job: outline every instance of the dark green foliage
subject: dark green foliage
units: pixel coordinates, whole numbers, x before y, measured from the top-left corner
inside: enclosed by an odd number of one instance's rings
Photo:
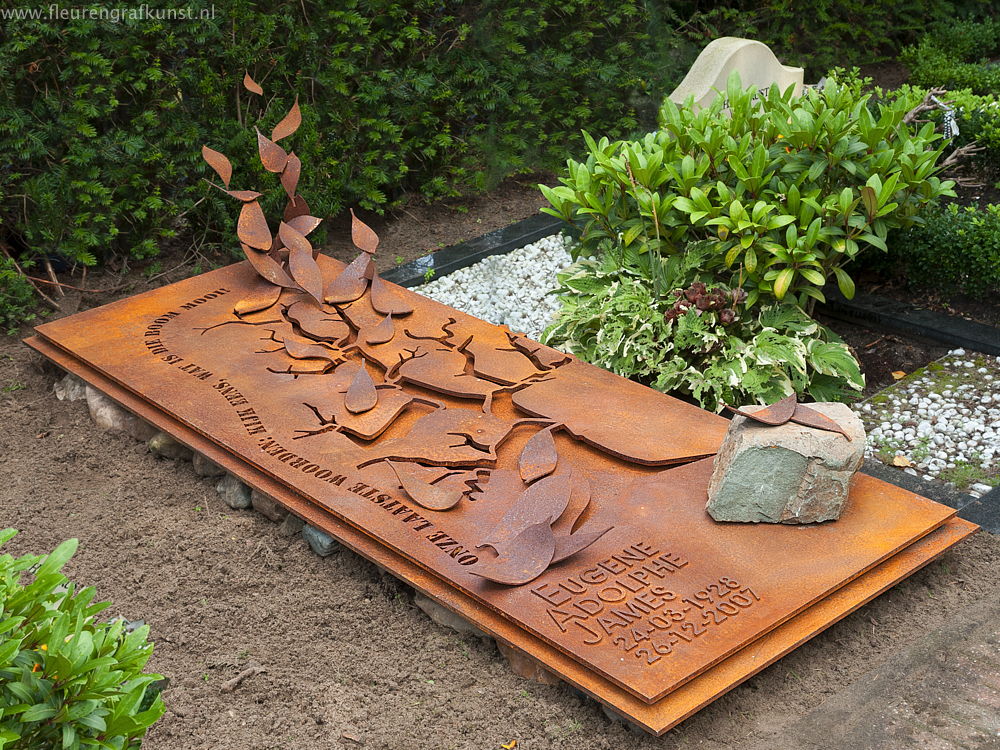
[[[913,85],[951,89],[967,89],[976,95],[996,94],[1000,89],[1000,65],[993,61],[1000,52],[1000,19],[987,19],[982,21],[969,20],[938,25],[920,39],[919,44],[904,49],[900,59],[911,71],[910,81]]]
[[[199,0],[188,5],[215,17],[161,20],[41,19],[6,20],[0,44],[0,169],[9,177],[0,201],[0,230],[20,236],[32,251],[59,254],[86,265],[120,252],[140,259],[157,254],[159,241],[178,232],[212,232],[210,239],[232,244],[232,209],[200,179],[210,175],[199,154],[202,142],[229,154],[237,166],[234,188],[274,184],[255,163],[254,124],[267,133],[299,94],[305,120],[292,145],[305,165],[300,189],[317,217],[335,214],[352,204],[380,210],[409,190],[435,199],[464,186],[486,187],[513,171],[538,168],[561,160],[584,126],[624,135],[639,124],[634,99],[660,93],[684,71],[694,51],[676,58],[674,68],[655,67],[647,52],[677,48],[671,31],[646,36],[647,17],[639,0],[584,1],[328,0],[304,4],[294,0],[261,6],[248,0],[210,3]],[[238,86],[246,69],[265,88],[264,98],[250,96]],[[275,187],[270,201],[277,206],[280,188]],[[153,9],[176,5],[153,1]]]
[[[895,56],[903,45],[913,43],[932,21],[949,22],[957,15],[988,9],[991,3],[987,0],[813,0],[734,0],[721,4],[695,1],[684,4],[678,14],[691,19],[695,27],[703,28],[708,39],[720,36],[740,36],[758,39],[772,47],[784,64],[806,67],[808,79],[815,79],[826,69],[835,65],[858,65],[888,60]]]
[[[872,259],[878,270],[904,279],[914,288],[946,293],[961,292],[980,298],[995,298],[1000,292],[1000,204],[982,207],[951,205],[925,212],[922,223],[890,236],[888,256]]]
[[[19,273],[8,259],[0,257],[0,332],[14,333],[23,322],[31,321],[35,317],[33,310],[35,301],[33,291],[28,281]]]

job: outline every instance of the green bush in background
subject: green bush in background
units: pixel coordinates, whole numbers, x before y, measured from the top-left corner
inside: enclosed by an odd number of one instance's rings
[[[722,283],[748,290],[750,305],[794,299],[810,310],[814,300],[823,301],[822,287],[835,279],[845,296],[853,296],[854,282],[844,267],[868,246],[884,250],[889,230],[910,224],[921,207],[953,192],[951,183],[934,175],[942,147],[929,122],[915,132],[901,121],[909,108],[895,101],[870,109],[868,97],[830,77],[822,90],[808,90],[798,99],[773,87],[766,97],[756,99],[754,88],[743,90],[734,72],[727,91],[728,111],[722,97],[700,111],[666,101],[661,112],[662,128],[638,141],[589,140],[586,162],[568,161],[568,173],[557,188],[540,188],[552,207],[543,210],[569,221],[585,221],[577,252],[586,255],[609,255],[649,280],[656,297],[672,288],[659,280],[660,258],[683,252],[693,242],[705,240],[713,250],[702,268]]]
[[[214,17],[177,20],[4,20],[0,48],[0,170],[7,178],[0,197],[0,237],[18,238],[29,252],[58,255],[86,265],[119,253],[142,259],[156,254],[161,240],[179,233],[204,233],[211,226],[210,239],[231,244],[231,209],[200,180],[209,174],[199,155],[204,142],[234,157],[237,188],[264,185],[265,175],[256,160],[253,124],[267,132],[299,95],[305,118],[294,145],[305,166],[300,188],[317,216],[333,215],[352,204],[380,210],[410,190],[431,199],[452,194],[462,186],[488,187],[503,176],[560,162],[583,126],[625,135],[656,114],[649,102],[681,75],[697,50],[670,54],[684,45],[669,27],[648,35],[648,17],[641,0],[402,0],[289,0],[261,6],[248,0],[192,0],[186,7],[214,12]],[[262,99],[249,96],[239,85],[246,70],[266,89]],[[39,7],[3,0],[4,11]],[[178,6],[162,1],[149,3],[155,10]]]
[[[872,268],[893,277],[903,279],[913,288],[945,293],[961,292],[977,298],[995,300],[1000,293],[1000,205],[990,205],[983,207],[950,205],[927,210],[923,223],[891,235],[888,255],[872,259]]]
[[[109,605],[94,602],[94,588],[77,589],[60,571],[77,549],[77,540],[67,540],[46,556],[0,556],[0,750],[21,750],[101,748],[123,750],[138,748],[148,728],[161,716],[165,708],[154,684],[162,676],[142,673],[154,646],[147,642],[148,625],[127,633],[122,621],[100,622],[94,617]],[[17,534],[12,528],[0,532],[0,546]]]
[[[1000,66],[993,61],[1000,51],[1000,19],[987,18],[982,20],[966,20],[939,24],[921,38],[918,44],[905,48],[899,58],[910,70],[910,83],[930,88],[941,87],[951,90],[967,89],[975,94],[986,95],[1000,93]]]

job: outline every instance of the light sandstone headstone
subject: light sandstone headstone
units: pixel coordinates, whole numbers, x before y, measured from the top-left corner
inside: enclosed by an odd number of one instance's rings
[[[724,94],[730,74],[735,71],[739,74],[743,88],[754,87],[765,92],[775,83],[782,92],[794,85],[794,94],[799,95],[803,89],[804,69],[782,65],[769,47],[758,41],[735,37],[722,37],[711,42],[702,51],[679,86],[668,97],[679,105],[693,95],[696,109],[710,105],[720,93]]]
[[[767,426],[738,415],[734,417],[715,460],[713,473],[708,488],[708,512],[715,521],[756,522],[798,524],[839,519],[847,501],[851,479],[864,461],[865,432],[861,421],[847,405],[823,401],[807,406],[837,422],[850,437],[789,422],[779,426]],[[744,411],[755,411],[757,407],[745,407]]]

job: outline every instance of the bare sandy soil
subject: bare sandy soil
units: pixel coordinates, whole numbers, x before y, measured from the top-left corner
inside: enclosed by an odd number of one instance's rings
[[[8,547],[12,553],[47,551],[68,536],[81,539],[80,551],[67,570],[76,581],[97,587],[99,597],[115,602],[109,613],[149,622],[157,646],[150,666],[172,680],[164,696],[168,711],[143,745],[150,749],[209,749],[214,750],[363,748],[480,750],[516,740],[522,750],[549,748],[736,748],[754,750],[800,747],[801,723],[829,699],[925,639],[981,614],[981,601],[994,601],[1000,564],[1000,538],[981,533],[659,739],[637,734],[605,717],[599,706],[565,686],[538,686],[512,674],[492,642],[440,628],[413,605],[411,590],[345,550],[323,560],[312,554],[300,537],[283,537],[278,526],[251,511],[232,511],[215,495],[214,480],[198,478],[189,464],[158,459],[129,437],[103,434],[90,419],[84,402],[57,402],[51,390],[57,374],[13,338],[0,338],[0,524],[23,531]],[[495,197],[461,214],[467,230],[430,239],[449,244],[521,218],[538,208],[526,187],[498,211]],[[382,235],[386,253],[394,252],[389,237],[415,248],[428,238],[427,226],[403,215],[395,229]],[[267,669],[227,695],[219,688],[253,661]],[[146,282],[134,271],[123,294],[141,290]],[[112,300],[108,296],[84,298],[83,307]],[[926,710],[949,722],[945,707]],[[877,747],[862,736],[852,747]],[[814,737],[808,747],[826,746]]]

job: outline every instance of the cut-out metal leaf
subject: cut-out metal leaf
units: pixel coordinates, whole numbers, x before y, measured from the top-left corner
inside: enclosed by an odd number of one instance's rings
[[[255,201],[263,195],[258,192],[250,190],[226,190],[227,194],[234,198],[244,203]]]
[[[352,413],[357,414],[366,412],[375,407],[378,400],[378,392],[365,366],[361,366],[355,375],[345,395],[345,407]]]
[[[287,222],[297,217],[310,214],[311,212],[308,203],[301,195],[297,195],[287,203],[283,215],[283,220]]]
[[[268,252],[272,246],[273,239],[261,206],[256,200],[243,205],[237,224],[237,235],[241,242],[255,249]]]
[[[392,314],[398,316],[407,315],[413,311],[413,306],[403,297],[404,291],[384,281],[376,274],[372,277],[371,290],[371,304],[374,309],[384,315]]]
[[[555,552],[556,541],[548,522],[542,522],[528,527],[522,531],[509,544],[510,555],[502,556],[491,562],[480,562],[469,571],[473,574],[504,585],[522,585],[535,579],[549,567]]]
[[[250,263],[261,277],[274,284],[284,287],[297,289],[298,285],[294,282],[275,260],[265,253],[257,251],[245,244],[241,244],[245,254]]]
[[[529,484],[537,479],[551,474],[557,466],[558,456],[551,429],[543,429],[532,436],[525,445],[519,457],[519,472],[524,482]]]
[[[581,473],[574,471],[569,501],[565,510],[553,524],[553,530],[558,535],[568,535],[574,532],[579,520],[589,506],[592,498],[592,492],[589,480]]]
[[[368,283],[367,272],[372,263],[371,258],[363,251],[352,263],[345,267],[343,271],[332,281],[325,291],[325,301],[332,304],[351,302],[361,297],[367,288]]]
[[[392,320],[392,316],[390,313],[378,324],[366,332],[365,337],[366,343],[370,345],[377,345],[387,343],[392,340],[395,334],[395,327]]]
[[[850,441],[851,437],[838,423],[828,417],[817,411],[798,403],[791,418],[791,421],[801,425],[821,430],[838,433],[842,435]]]
[[[445,511],[455,507],[460,501],[465,493],[461,489],[437,486],[424,481],[416,472],[412,472],[406,463],[390,462],[389,463],[396,475],[400,484],[409,497],[417,504],[430,510]]]
[[[555,550],[550,564],[555,564],[585,549],[598,540],[615,527],[612,526],[598,532],[586,532],[580,531],[568,536],[556,537],[555,542]]]
[[[542,478],[523,491],[497,524],[488,534],[480,545],[493,547],[502,556],[507,556],[511,541],[527,528],[535,524],[544,523],[550,526],[563,514],[569,502],[571,489],[573,484],[572,475],[561,474]]]
[[[293,151],[288,156],[284,169],[281,172],[280,181],[289,199],[294,199],[301,173],[301,161]]]
[[[251,78],[247,71],[243,80],[243,84],[246,89],[251,92],[258,95],[263,95],[263,88]]]
[[[233,311],[238,315],[245,315],[269,308],[276,303],[282,291],[282,287],[261,278],[256,280],[255,285],[247,295],[236,303]]]
[[[261,162],[265,169],[274,173],[281,173],[284,169],[288,160],[288,155],[282,147],[274,143],[264,136],[258,129],[257,131],[258,149]]]
[[[773,426],[784,424],[790,420],[795,412],[797,401],[796,393],[792,393],[791,395],[778,401],[763,409],[751,412],[733,407],[725,406],[732,412],[766,425]]]
[[[322,304],[323,290],[323,280],[321,271],[313,255],[312,247],[308,240],[302,234],[283,221],[279,226],[279,237],[289,251],[289,270],[293,279],[299,284],[300,288],[312,297],[318,304]]]
[[[356,247],[370,254],[375,254],[379,243],[379,239],[376,233],[366,224],[357,218],[352,207],[350,211],[352,219],[352,240]]]
[[[289,335],[283,337],[283,344],[286,351],[290,356],[296,359],[319,359],[334,363],[343,359],[343,353],[338,350],[334,351],[322,345],[311,342],[305,342]]]
[[[275,126],[272,132],[271,140],[276,142],[294,133],[298,129],[301,124],[301,114],[298,103],[298,97],[297,95],[291,108],[284,118]]]
[[[230,160],[223,154],[210,148],[203,144],[202,151],[203,158],[218,176],[228,190],[233,170]]]
[[[307,215],[301,215],[295,217],[290,220],[285,220],[286,223],[304,236],[308,236],[311,232],[317,228],[323,219]]]

